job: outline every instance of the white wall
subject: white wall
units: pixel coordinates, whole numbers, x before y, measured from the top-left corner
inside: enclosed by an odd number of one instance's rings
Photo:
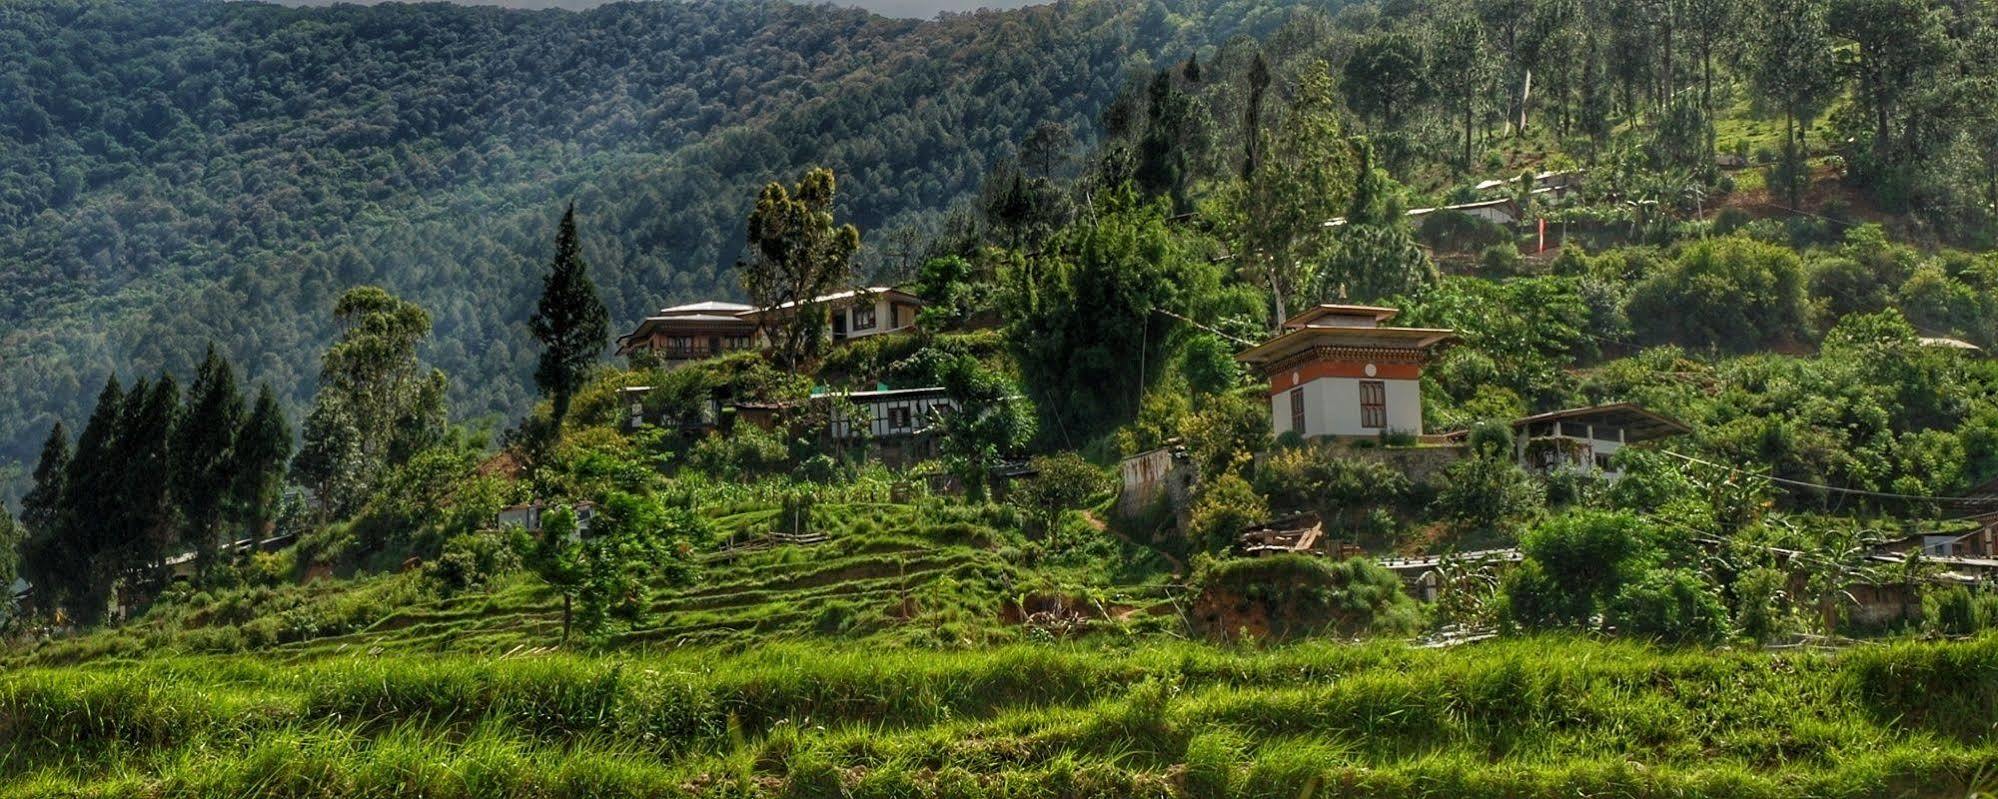
[[[876,297],[873,304],[876,312],[876,322],[873,328],[865,330],[855,330],[853,326],[852,307],[842,308],[832,313],[846,316],[847,338],[860,338],[890,332],[898,329],[892,316],[893,311],[892,304],[885,294]],[[914,320],[904,320],[905,326]]]
[[[1301,387],[1304,392],[1306,429],[1300,433],[1308,437],[1329,435],[1344,436],[1378,436],[1384,430],[1422,434],[1421,402],[1419,380],[1380,379],[1384,385],[1387,414],[1387,428],[1369,428],[1362,425],[1359,378],[1327,377],[1305,382]],[[1278,436],[1291,430],[1290,394],[1287,389],[1271,397],[1273,430]]]
[[[877,438],[899,435],[907,435],[930,426],[932,416],[938,413],[948,413],[953,403],[945,396],[911,396],[907,397],[874,399],[870,398],[852,400],[863,414],[871,418],[866,427],[867,435]],[[861,432],[860,425],[850,423],[841,417],[832,420],[832,437],[842,439],[857,437]],[[890,424],[890,408],[903,407],[909,411],[909,424],[905,427],[897,427]]]

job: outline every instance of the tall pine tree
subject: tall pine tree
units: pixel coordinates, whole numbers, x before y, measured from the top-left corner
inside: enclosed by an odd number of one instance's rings
[[[35,486],[22,498],[22,523],[27,529],[19,572],[42,597],[69,595],[79,590],[81,583],[66,585],[86,576],[64,549],[70,537],[63,528],[63,501],[64,487],[72,456],[67,429],[59,421],[53,425],[43,445],[33,476]]]
[[[114,565],[101,555],[109,549],[119,523],[117,485],[121,478],[116,451],[121,416],[128,397],[114,375],[100,392],[92,414],[79,435],[63,481],[53,555],[62,565],[45,587],[38,581],[37,592],[50,606],[61,605],[80,624],[90,624],[102,618],[109,589],[116,576]]]
[[[609,336],[608,315],[587,272],[587,266],[581,255],[575,222],[575,209],[572,201],[560,222],[554,260],[544,280],[544,289],[535,314],[530,321],[530,329],[544,347],[535,375],[537,385],[552,399],[554,421],[558,426],[566,414],[572,397],[587,378],[591,366],[605,350]]]
[[[234,477],[234,445],[244,409],[232,367],[211,344],[190,389],[186,410],[172,430],[169,484],[172,499],[185,517],[184,540],[195,548],[203,571],[212,566],[220,537],[218,529]]]
[[[291,456],[291,433],[278,400],[268,385],[262,385],[250,412],[236,435],[233,462],[233,482],[230,487],[231,516],[237,527],[253,538],[261,538],[266,534],[286,463]]]
[[[149,384],[142,380],[127,397],[116,442],[118,481],[113,484],[118,503],[119,527],[112,533],[107,552],[118,576],[162,565],[179,535],[179,517],[169,495],[171,435],[180,415],[181,395],[177,381],[165,373]]]

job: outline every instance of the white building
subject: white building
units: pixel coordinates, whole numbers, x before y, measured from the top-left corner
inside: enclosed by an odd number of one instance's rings
[[[1455,339],[1454,331],[1442,329],[1384,327],[1380,324],[1394,317],[1397,309],[1354,305],[1319,305],[1285,321],[1281,335],[1236,356],[1269,380],[1273,432],[1279,435],[1292,431],[1306,437],[1363,438],[1392,433],[1422,434],[1421,370],[1439,347]]]
[[[878,439],[929,433],[935,419],[951,411],[954,407],[943,387],[846,392],[824,396],[844,400],[843,406],[836,404],[831,415],[829,432],[832,438],[843,440],[865,437]]]
[[[1512,422],[1516,454],[1521,467],[1544,474],[1562,470],[1579,471],[1614,479],[1622,474],[1612,466],[1612,457],[1625,446],[1684,434],[1691,431],[1684,424],[1629,403],[1608,405],[1556,411],[1529,416]]]

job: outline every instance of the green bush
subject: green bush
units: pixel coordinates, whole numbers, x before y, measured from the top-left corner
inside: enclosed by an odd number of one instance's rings
[[[1191,509],[1189,522],[1191,543],[1197,550],[1212,553],[1227,552],[1235,546],[1242,531],[1267,519],[1269,515],[1268,505],[1249,483],[1238,476],[1230,474],[1223,476],[1200,489]]]
[[[1422,628],[1421,607],[1406,593],[1400,577],[1368,559],[1356,557],[1342,562],[1308,555],[1282,555],[1270,557],[1202,561],[1191,583],[1203,601],[1232,606],[1236,601],[1245,601],[1265,612],[1271,636],[1280,639],[1324,633],[1351,636],[1365,634],[1408,634]],[[1235,630],[1218,630],[1221,635],[1233,635]]]
[[[1725,638],[1728,631],[1727,613],[1719,594],[1703,576],[1688,569],[1659,569],[1623,586],[1607,605],[1607,622],[1621,634],[1675,644],[1713,644]]]

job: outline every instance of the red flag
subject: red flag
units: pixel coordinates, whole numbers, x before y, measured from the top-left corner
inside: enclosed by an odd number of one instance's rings
[[[1545,253],[1546,248],[1546,222],[1545,218],[1539,218],[1538,222],[1539,252]]]

